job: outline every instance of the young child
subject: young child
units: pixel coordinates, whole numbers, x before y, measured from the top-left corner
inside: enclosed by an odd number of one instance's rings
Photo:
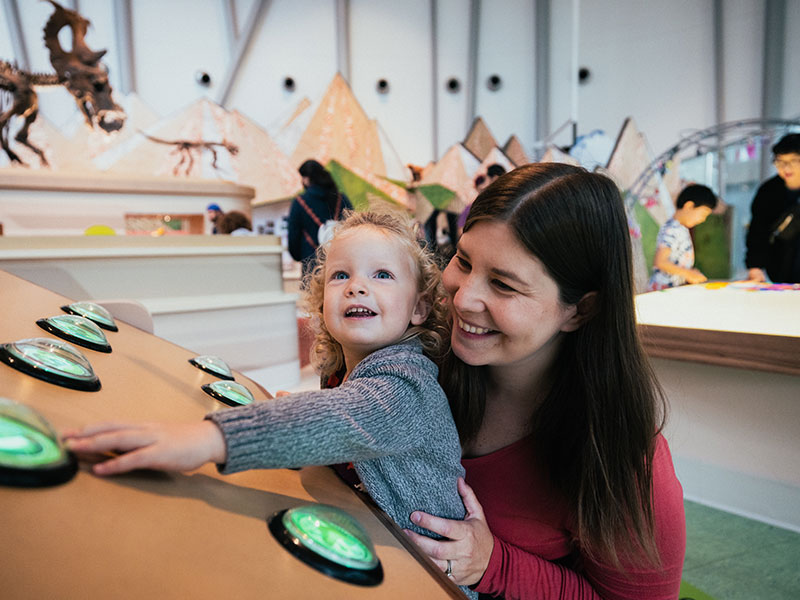
[[[391,214],[353,213],[336,228],[333,239],[319,249],[319,264],[310,275],[305,300],[317,332],[311,358],[329,384],[339,374],[339,387],[286,395],[269,401],[212,412],[202,422],[190,424],[101,424],[65,434],[69,448],[77,452],[122,451],[121,455],[93,466],[96,474],[107,475],[141,468],[191,470],[213,461],[224,474],[255,468],[278,468],[351,462],[373,500],[402,527],[426,533],[410,521],[410,512],[421,509],[450,519],[462,519],[466,513],[457,489],[457,479],[463,476],[459,439],[446,398],[437,381],[437,368],[427,355],[439,355],[449,337],[441,276],[431,256],[419,246],[411,222]]]
[[[649,284],[649,290],[658,290],[687,284],[701,283],[707,280],[704,274],[694,267],[694,249],[689,230],[705,221],[717,204],[717,199],[712,190],[703,185],[693,184],[684,188],[677,198],[675,214],[660,228],[657,238],[657,246],[654,261],[654,269]]]

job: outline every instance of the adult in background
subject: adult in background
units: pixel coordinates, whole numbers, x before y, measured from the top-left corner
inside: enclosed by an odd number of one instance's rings
[[[745,262],[748,272],[748,279],[762,283],[768,278],[774,282],[791,283],[800,283],[800,134],[790,134],[783,137],[772,148],[777,175],[763,183],[759,188],[751,206],[751,220],[746,239],[747,252]]]
[[[208,219],[211,224],[211,233],[215,234],[219,233],[218,228],[219,220],[223,217],[224,213],[218,204],[214,203],[210,203],[206,208],[206,214]]]
[[[448,396],[461,440],[466,479],[458,484],[469,515],[462,521],[441,519],[416,510],[411,521],[447,539],[438,541],[407,532],[457,584],[474,586],[480,593],[518,599],[677,599],[685,551],[685,523],[681,483],[676,478],[667,442],[661,434],[666,402],[638,339],[634,313],[631,246],[623,203],[617,187],[607,178],[566,164],[528,164],[502,176],[475,199],[455,256],[442,275],[452,311],[451,351],[440,368],[440,380]]]
[[[320,240],[318,234],[321,227],[325,228],[327,222],[340,220],[346,210],[352,210],[352,205],[347,197],[339,191],[329,172],[318,162],[312,159],[304,162],[299,169],[305,191],[295,198],[291,204],[288,221],[288,250],[293,259],[302,263],[303,279],[316,265],[316,250],[324,240]]]

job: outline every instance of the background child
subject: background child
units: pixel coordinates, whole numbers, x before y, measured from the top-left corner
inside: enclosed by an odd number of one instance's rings
[[[693,284],[707,281],[705,275],[694,267],[694,248],[689,230],[699,224],[703,223],[717,205],[717,199],[712,190],[703,185],[694,184],[686,187],[679,195],[676,202],[676,213],[660,228],[657,238],[657,246],[654,261],[654,270],[649,283],[649,290],[658,290],[683,285],[687,283]]]
[[[459,441],[447,400],[437,381],[437,368],[427,355],[440,354],[448,336],[441,276],[430,255],[418,245],[411,222],[390,214],[353,213],[337,227],[334,238],[319,250],[319,264],[311,274],[305,301],[318,331],[311,357],[325,379],[337,372],[343,382],[335,388],[286,395],[276,399],[208,414],[203,422],[190,424],[101,424],[65,434],[70,448],[77,452],[120,451],[124,454],[93,466],[96,474],[107,475],[142,468],[189,470],[214,461],[225,474],[248,469],[325,465],[352,461],[362,483],[379,506],[401,526],[424,532],[410,521],[410,512],[421,509],[456,520],[464,517],[465,510],[457,490],[457,479],[463,476]]]

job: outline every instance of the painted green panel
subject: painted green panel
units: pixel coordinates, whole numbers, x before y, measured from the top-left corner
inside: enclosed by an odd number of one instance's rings
[[[730,240],[730,224],[733,210],[729,209],[724,215],[711,214],[705,222],[695,227],[692,233],[695,247],[695,266],[710,279],[730,279],[731,275]]]
[[[445,209],[456,195],[456,193],[449,189],[439,184],[420,185],[418,189],[422,194],[436,209],[441,210]]]
[[[647,210],[638,202],[634,202],[634,216],[640,227],[642,247],[649,276],[653,270],[653,263],[656,250],[656,244],[658,233],[660,227]]]
[[[346,194],[352,203],[355,210],[360,211],[368,210],[370,206],[369,197],[376,196],[393,204],[397,204],[392,198],[333,159],[326,167],[331,174],[337,186],[342,192]]]

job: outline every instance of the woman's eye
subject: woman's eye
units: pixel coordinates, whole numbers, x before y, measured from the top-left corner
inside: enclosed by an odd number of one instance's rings
[[[339,280],[348,279],[348,275],[344,272],[341,271],[335,272],[331,278],[333,280]]]
[[[516,291],[514,288],[497,279],[493,279],[495,280],[492,280],[493,285],[499,289],[503,291],[512,292]]]
[[[462,257],[458,255],[455,255],[455,260],[456,260],[459,267],[464,270],[469,270],[471,267],[470,263]]]
[[[391,279],[394,277],[393,276],[390,272],[383,270],[376,272],[376,278],[381,279]]]

